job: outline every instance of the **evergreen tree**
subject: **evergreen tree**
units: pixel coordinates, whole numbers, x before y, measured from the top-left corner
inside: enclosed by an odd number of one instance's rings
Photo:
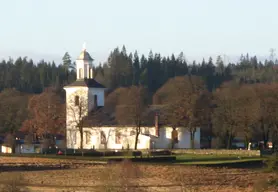
[[[139,85],[140,69],[140,65],[138,53],[139,52],[135,51],[133,61],[133,80],[132,84],[135,85]]]
[[[71,60],[71,58],[68,52],[66,52],[63,57],[62,59],[63,63],[63,66],[65,70],[66,76],[66,83],[70,82],[69,81],[69,70],[75,70],[75,68]]]
[[[73,67],[71,59],[71,57],[68,52],[66,52],[63,57],[62,59],[63,63],[63,65],[66,69],[67,70],[74,68]]]

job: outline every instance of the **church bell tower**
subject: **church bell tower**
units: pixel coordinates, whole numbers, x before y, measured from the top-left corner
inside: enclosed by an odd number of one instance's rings
[[[95,80],[93,72],[93,59],[87,51],[84,43],[81,53],[76,60],[76,80],[70,84],[64,87],[64,89],[66,92],[66,117],[67,143],[67,147],[76,149],[80,147],[80,136],[77,125],[82,119],[88,117],[91,111],[96,110],[104,106],[105,100],[105,92],[106,88],[100,83]]]
[[[84,42],[83,47],[83,49],[76,61],[76,74],[77,80],[92,79],[93,77],[93,59],[90,55],[86,50],[86,46]]]

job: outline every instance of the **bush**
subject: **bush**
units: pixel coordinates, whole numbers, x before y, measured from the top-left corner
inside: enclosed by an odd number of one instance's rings
[[[273,154],[273,150],[271,149],[263,149],[265,150],[260,150],[260,155],[261,157],[266,156],[274,155]]]
[[[142,158],[142,152],[140,151],[133,151],[132,154],[132,156],[137,157],[137,156],[141,156]]]
[[[127,150],[113,151],[99,151],[91,149],[85,149],[81,150],[79,149],[77,150],[67,150],[67,152],[66,154],[69,156],[81,156],[94,157],[111,156],[133,156],[137,157],[138,156],[142,156],[142,152],[140,151],[131,151]],[[64,150],[63,153],[65,153],[66,152]]]
[[[151,156],[155,156],[168,155],[172,155],[172,152],[169,150],[162,150],[160,151],[151,151],[150,154]]]

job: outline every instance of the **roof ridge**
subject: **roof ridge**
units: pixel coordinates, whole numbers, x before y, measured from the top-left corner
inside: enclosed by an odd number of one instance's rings
[[[92,79],[88,78],[83,78],[85,79],[78,79],[72,83],[68,85],[64,86],[67,87],[72,87],[79,86],[84,87],[99,88],[106,88],[106,87],[97,81],[93,78]]]

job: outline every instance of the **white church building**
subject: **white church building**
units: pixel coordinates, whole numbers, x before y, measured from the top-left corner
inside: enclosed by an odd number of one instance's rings
[[[71,84],[64,87],[66,94],[66,120],[67,148],[76,149],[81,148],[81,131],[83,134],[83,149],[134,149],[135,145],[135,129],[132,127],[125,127],[117,125],[115,118],[115,113],[108,113],[103,110],[105,107],[105,95],[106,87],[94,80],[93,63],[93,59],[84,47],[76,61],[76,81]],[[172,147],[172,139],[173,129],[170,127],[164,126],[159,123],[159,114],[158,116],[159,106],[150,106],[147,111],[149,120],[149,123],[141,127],[141,132],[138,139],[137,149],[166,149]],[[178,142],[174,144],[174,148],[190,148],[190,134],[185,128],[177,128],[175,132]],[[195,133],[194,143],[196,148],[200,148],[200,129],[198,128]],[[99,114],[96,116],[89,116],[93,110],[95,114]]]

